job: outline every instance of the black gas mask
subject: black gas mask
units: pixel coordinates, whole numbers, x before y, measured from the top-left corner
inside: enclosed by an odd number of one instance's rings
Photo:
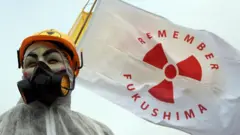
[[[31,103],[37,100],[48,106],[50,106],[58,97],[62,97],[67,96],[67,95],[71,89],[72,90],[75,88],[71,88],[69,76],[68,76],[66,71],[62,71],[57,73],[54,73],[45,63],[40,61],[35,68],[33,73],[31,77],[27,79],[22,80],[17,83],[18,88],[24,102],[27,104]],[[75,78],[73,78],[73,87],[74,87],[74,84]]]

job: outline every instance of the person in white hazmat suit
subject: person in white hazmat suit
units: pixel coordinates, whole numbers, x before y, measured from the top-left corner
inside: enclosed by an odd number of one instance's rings
[[[75,77],[77,76],[81,67],[79,57],[75,49],[74,44],[67,35],[59,32],[59,31],[51,29],[40,32],[24,39],[18,52],[19,69],[22,67],[23,77],[17,84],[21,97],[17,105],[12,108],[0,116],[0,135],[113,135],[113,132],[105,125],[82,114],[72,111],[70,107],[71,103],[71,95],[74,88]]]

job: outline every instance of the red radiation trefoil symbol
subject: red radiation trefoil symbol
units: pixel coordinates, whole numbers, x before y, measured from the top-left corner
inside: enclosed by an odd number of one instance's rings
[[[202,71],[201,66],[197,59],[192,55],[186,59],[181,61],[180,62],[176,64],[176,68],[173,64],[168,64],[168,61],[163,49],[161,43],[159,43],[147,53],[143,59],[143,61],[151,65],[163,70],[164,67],[164,72],[167,79],[164,79],[163,81],[149,89],[149,93],[154,97],[159,100],[168,103],[174,103],[173,86],[172,80],[178,75],[184,76],[190,78],[200,81],[201,81],[202,75]]]

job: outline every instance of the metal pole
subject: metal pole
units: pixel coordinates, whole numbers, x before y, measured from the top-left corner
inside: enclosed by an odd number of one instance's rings
[[[95,0],[93,4],[87,17],[85,21],[84,22],[83,26],[81,27],[80,31],[77,36],[75,41],[73,42],[76,44],[83,30],[84,29],[87,22],[90,16],[95,5],[97,1],[98,0]],[[84,10],[85,8],[87,4],[84,6]],[[88,2],[89,2],[89,1],[88,0]]]

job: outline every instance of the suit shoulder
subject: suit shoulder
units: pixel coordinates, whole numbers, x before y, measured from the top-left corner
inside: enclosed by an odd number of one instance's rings
[[[85,122],[86,125],[87,123],[87,125],[95,130],[101,130],[98,132],[102,132],[103,134],[104,135],[114,135],[114,134],[110,128],[106,125],[101,122],[98,121],[93,119],[94,118],[90,118],[90,117],[80,113],[73,111],[71,112],[74,113],[80,120]]]

